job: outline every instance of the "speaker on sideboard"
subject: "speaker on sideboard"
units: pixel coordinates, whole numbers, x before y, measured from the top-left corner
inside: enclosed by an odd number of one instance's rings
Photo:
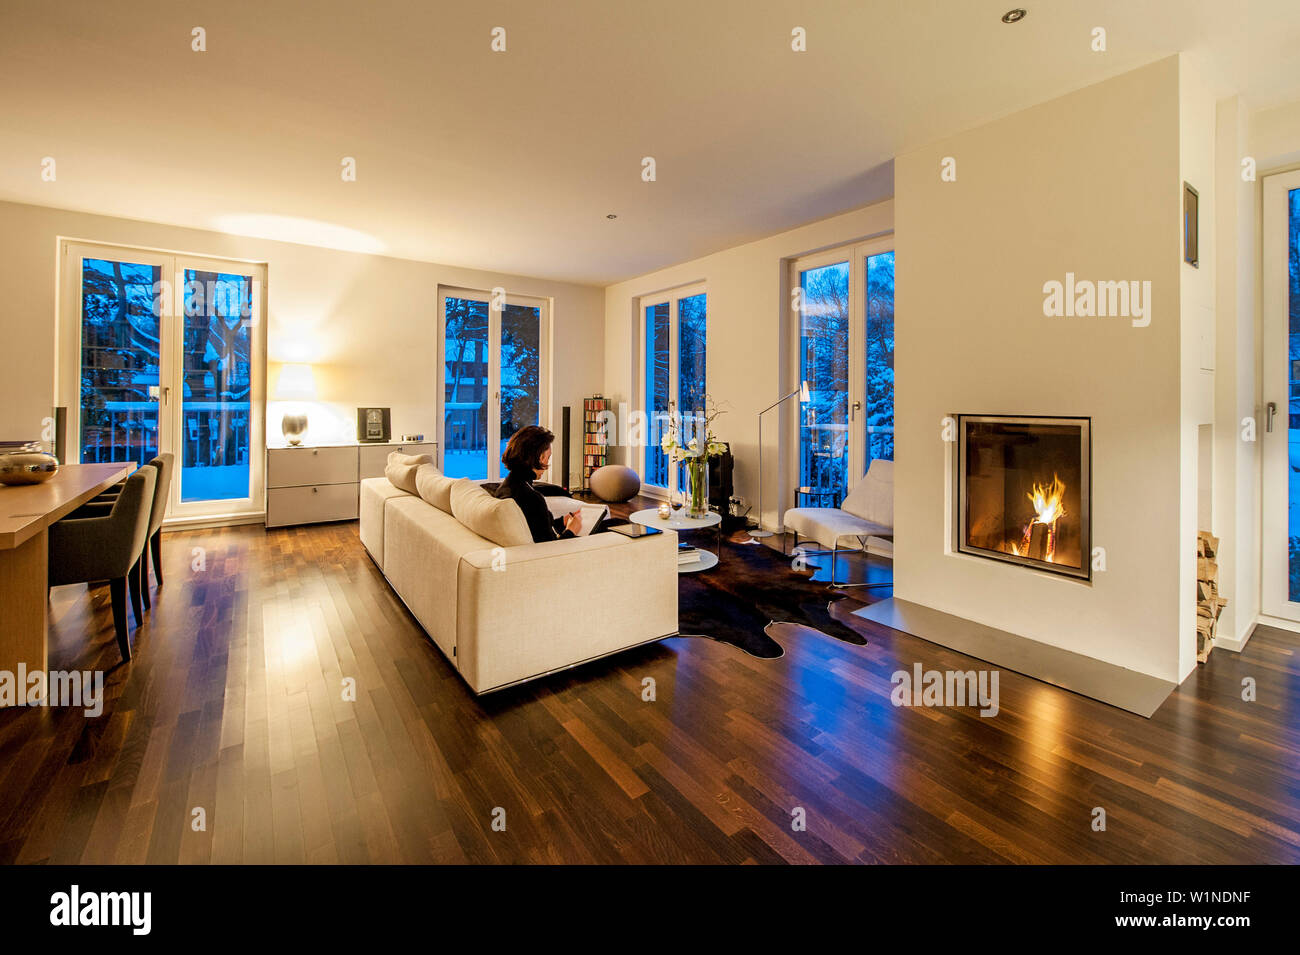
[[[570,481],[570,471],[569,467],[570,453],[570,406],[562,406],[562,427],[561,449],[561,476],[560,485],[568,492]]]

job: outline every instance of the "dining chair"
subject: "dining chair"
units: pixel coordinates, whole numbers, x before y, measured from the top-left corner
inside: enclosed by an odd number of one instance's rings
[[[119,649],[124,663],[132,658],[126,614],[128,588],[137,629],[143,621],[141,597],[141,561],[146,544],[158,475],[157,467],[145,465],[134,472],[126,481],[108,513],[102,516],[79,517],[71,516],[55,523],[49,527],[48,581],[50,586],[108,580],[114,625]]]

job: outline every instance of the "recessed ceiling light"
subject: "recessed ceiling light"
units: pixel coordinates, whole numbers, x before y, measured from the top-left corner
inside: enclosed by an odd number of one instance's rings
[[[606,214],[606,218],[612,220],[618,218],[617,214],[611,214]]]
[[[1027,11],[1022,8],[1015,8],[1004,14],[1001,19],[1003,23],[1012,24],[1020,21],[1027,15]]]

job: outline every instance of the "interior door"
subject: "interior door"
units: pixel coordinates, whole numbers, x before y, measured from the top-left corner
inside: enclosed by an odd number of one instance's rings
[[[500,457],[511,435],[526,425],[540,425],[548,420],[549,389],[548,384],[549,301],[543,299],[472,290],[450,289],[441,292],[438,365],[442,368],[439,450],[446,476],[498,480],[503,477]]]
[[[1263,482],[1262,561],[1262,609],[1265,614],[1300,624],[1300,171],[1265,177],[1263,220],[1263,339],[1262,343],[1264,419],[1261,423]]]

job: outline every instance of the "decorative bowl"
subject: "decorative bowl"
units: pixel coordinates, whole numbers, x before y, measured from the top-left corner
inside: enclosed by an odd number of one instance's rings
[[[43,450],[38,442],[0,442],[0,485],[27,485],[41,483],[51,478],[58,471],[59,463],[54,455]]]

